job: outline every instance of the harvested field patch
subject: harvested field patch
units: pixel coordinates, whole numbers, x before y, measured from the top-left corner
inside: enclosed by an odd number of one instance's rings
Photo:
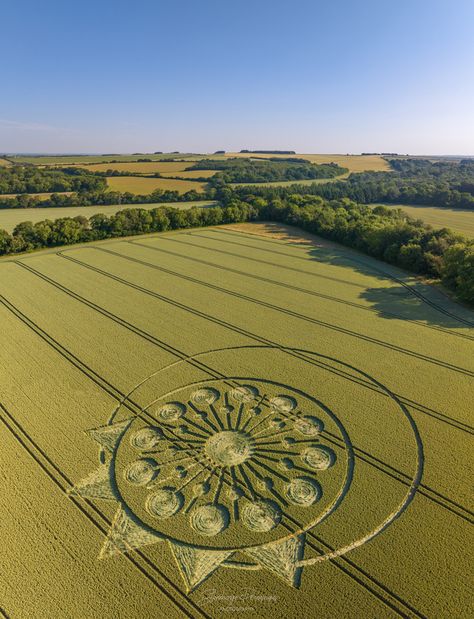
[[[38,198],[45,199],[49,198],[53,195],[70,195],[74,192],[47,192],[43,193],[37,193],[15,194],[0,194],[0,200],[3,198],[14,198],[22,195],[27,196],[37,197]]]
[[[155,189],[160,189],[164,191],[178,191],[181,195],[192,190],[199,192],[205,190],[205,183],[202,183],[190,181],[161,178],[153,178],[129,177],[119,176],[117,177],[107,177],[107,183],[111,190],[123,192],[130,192],[135,194],[144,195],[151,194]]]
[[[165,162],[155,161],[153,162],[102,163],[78,166],[93,171],[100,171],[105,172],[110,169],[122,172],[141,173],[147,174],[154,173],[176,173],[184,171],[192,165],[192,162],[187,161]]]
[[[343,174],[336,177],[330,178],[310,179],[306,180],[292,181],[273,181],[269,182],[247,183],[231,183],[231,186],[237,187],[242,186],[282,186],[282,187],[294,185],[304,185],[319,184],[323,184],[331,182],[343,181],[347,178],[349,174]]]
[[[179,178],[187,179],[204,178],[209,178],[216,174],[219,170],[184,170],[186,171],[174,172],[161,172],[162,176],[165,177],[179,176]]]

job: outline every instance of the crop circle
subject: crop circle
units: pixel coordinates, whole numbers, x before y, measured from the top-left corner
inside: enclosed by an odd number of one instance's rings
[[[415,461],[412,481],[401,494],[401,498],[378,524],[368,524],[365,532],[354,531],[353,539],[324,554],[302,559],[297,564],[302,567],[339,556],[365,543],[386,529],[409,506],[421,479],[423,464],[423,448],[417,428],[409,413],[394,394],[368,374],[333,358],[307,350],[268,346],[246,346],[205,352],[167,366],[171,368],[197,360],[226,359],[227,366],[223,379],[210,379],[181,386],[163,395],[157,390],[157,397],[149,403],[142,402],[143,412],[154,416],[156,425],[174,429],[174,437],[166,436],[159,449],[177,459],[191,457],[188,462],[183,462],[183,503],[171,517],[150,523],[148,510],[138,509],[134,502],[142,487],[135,486],[135,496],[123,492],[124,480],[118,473],[124,464],[121,453],[115,458],[114,473],[120,500],[136,518],[165,538],[204,548],[222,548],[241,549],[276,543],[288,536],[281,528],[283,522],[293,522],[292,509],[297,509],[299,523],[292,535],[310,531],[325,519],[339,513],[338,508],[346,495],[354,475],[354,454],[348,434],[341,422],[340,413],[345,421],[344,401],[351,409],[356,398],[342,394],[336,404],[320,399],[318,385],[325,385],[328,374],[317,380],[314,368],[319,366],[317,373],[324,374],[324,367],[334,368],[335,375],[348,378],[347,386],[354,390],[353,384],[365,386],[385,397],[392,418],[396,418],[407,437],[404,444],[413,444]],[[257,441],[266,440],[285,452],[272,459],[270,469],[256,469],[261,474],[253,478],[254,497],[245,490],[243,477],[239,472],[237,484],[230,481],[231,470],[254,465],[255,453],[238,464],[224,463],[218,454],[215,459],[204,449],[197,455],[192,450],[200,441],[203,446],[210,435],[195,426],[196,422],[206,424],[211,434],[236,430],[243,407]],[[254,359],[265,356],[285,355],[286,360],[299,356],[300,376],[308,376],[311,393],[303,391],[299,379],[297,389],[277,381],[236,375],[229,371],[237,354]],[[222,505],[229,515],[228,523],[219,533],[207,536],[194,530],[190,520],[194,510],[205,505]],[[273,502],[282,515],[280,521],[270,530],[259,532],[249,529],[246,523],[254,505],[260,502]],[[156,407],[175,402],[181,403],[186,408],[179,420],[157,423]],[[211,479],[195,479],[195,475],[208,466],[216,469]],[[137,418],[126,433],[138,430],[148,424]],[[147,381],[156,380],[168,369],[163,368],[138,385],[137,389]],[[233,536],[236,512],[240,521],[240,528],[247,531]],[[109,422],[119,417],[127,396],[114,412]],[[267,440],[269,431],[280,434],[278,440]],[[120,441],[119,453],[126,442],[130,445],[130,438]],[[282,488],[278,474],[287,477]],[[377,418],[383,426],[384,416],[381,411]],[[175,479],[176,492],[182,492]],[[363,530],[363,521],[359,519],[359,529]],[[220,428],[216,414],[224,425]],[[238,562],[231,561],[233,567],[238,567]],[[160,485],[157,479],[150,483]],[[280,501],[286,499],[286,506]]]

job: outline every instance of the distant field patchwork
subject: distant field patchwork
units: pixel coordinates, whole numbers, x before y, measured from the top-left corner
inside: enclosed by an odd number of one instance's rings
[[[153,163],[164,159],[173,158],[188,162],[205,158],[220,159],[226,157],[257,157],[261,158],[278,157],[280,155],[233,153],[229,152],[224,155],[181,153],[155,155],[151,154],[129,155],[113,155],[97,156],[77,155],[65,156],[15,157],[15,161],[19,162],[32,163],[36,165],[60,165],[64,166],[76,164],[97,164],[104,165],[105,169],[112,168],[128,171],[128,167],[122,168],[115,167],[130,162],[134,162],[141,166],[143,171],[161,171],[153,168]],[[313,154],[297,154],[290,156],[303,158],[318,164],[334,162],[348,168],[352,172],[360,172],[370,170],[390,170],[389,165],[381,156],[373,155]],[[152,159],[152,162],[137,162],[142,158]],[[287,157],[290,155],[282,155],[279,157]],[[109,163],[113,160],[119,163]]]
[[[150,174],[159,172],[160,173],[175,173],[182,172],[194,164],[188,161],[164,162],[157,161],[155,162],[142,162],[100,163],[88,165],[82,165],[78,166],[88,170],[105,172],[110,169],[122,172],[142,173],[146,173]]]
[[[358,616],[370,619],[472,617],[472,592],[467,583],[473,507],[471,473],[474,313],[450,301],[440,291],[389,265],[284,226],[248,224],[241,226],[186,230],[49,250],[0,260],[0,318],[2,327],[0,399],[0,487],[2,548],[0,582],[2,612],[12,617],[191,618],[222,619],[229,605],[253,608],[241,616],[281,619],[315,617],[347,618],[348,600]]]
[[[54,164],[61,165],[68,165],[76,163],[105,163],[113,161],[124,162],[136,162],[141,159],[145,158],[155,161],[172,158],[177,159],[185,158],[189,160],[202,158],[205,155],[195,155],[191,153],[165,153],[160,155],[148,154],[139,154],[135,155],[121,154],[91,155],[73,155],[51,156],[16,156],[12,159],[19,163],[31,163],[37,165],[50,165]]]
[[[268,158],[273,157],[297,157],[305,159],[317,164],[320,164],[333,162],[343,167],[347,167],[352,172],[360,172],[373,170],[376,171],[389,171],[390,167],[386,161],[380,156],[376,155],[359,155],[321,154],[307,154],[285,155],[261,154],[256,153],[252,155],[241,153],[227,153],[225,157],[248,157],[250,156]]]

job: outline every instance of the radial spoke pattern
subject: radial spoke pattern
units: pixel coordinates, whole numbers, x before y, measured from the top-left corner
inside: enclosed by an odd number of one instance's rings
[[[320,418],[322,410],[313,407],[319,416],[308,415],[302,412],[296,399],[288,394],[264,393],[261,385],[246,384],[234,386],[221,383],[220,389],[204,386],[190,391],[184,401],[172,401],[159,404],[157,408],[148,410],[149,424],[141,420],[142,427],[133,429],[129,441],[133,449],[124,473],[125,482],[141,491],[142,500],[158,529],[160,521],[182,513],[187,516],[189,525],[198,536],[208,537],[216,536],[233,527],[260,534],[269,532],[280,524],[288,511],[295,507],[317,511],[323,490],[319,475],[334,465],[336,458],[334,451],[322,443],[321,433],[325,425]]]

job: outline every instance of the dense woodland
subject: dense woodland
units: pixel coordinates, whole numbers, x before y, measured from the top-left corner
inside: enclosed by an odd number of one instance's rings
[[[79,168],[63,168],[59,169],[51,167],[41,168],[29,165],[16,165],[9,167],[0,167],[0,194],[25,193],[64,192],[102,191],[106,189],[106,183],[105,179],[86,170]]]
[[[326,178],[330,179],[348,172],[348,170],[333,163],[317,165],[305,160],[296,158],[270,158],[266,159],[248,158],[232,158],[224,160],[214,160],[204,159],[196,163],[188,169],[197,170],[220,170],[209,182],[213,185],[228,183],[250,183],[307,180]]]
[[[474,209],[474,160],[465,160],[460,163],[442,162],[433,163],[418,158],[410,160],[390,160],[393,172],[368,172],[351,174],[347,180],[321,184],[297,185],[290,187],[278,187],[238,188],[239,195],[244,196],[254,192],[266,198],[284,197],[293,193],[305,195],[318,195],[329,200],[347,198],[364,204],[384,202],[396,204],[407,204],[436,206],[454,208]]]

